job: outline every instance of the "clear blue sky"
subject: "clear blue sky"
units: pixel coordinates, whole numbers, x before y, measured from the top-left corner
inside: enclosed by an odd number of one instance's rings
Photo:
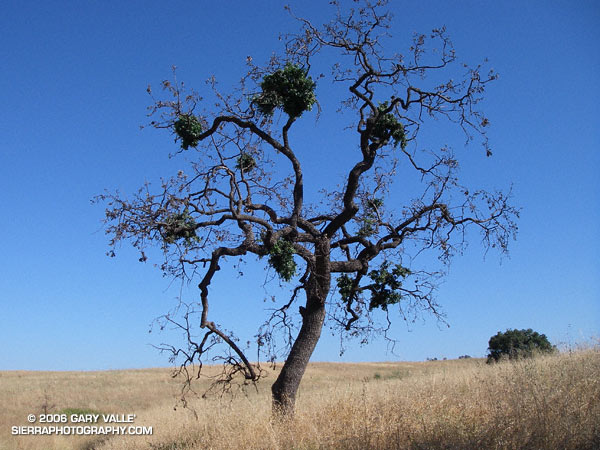
[[[201,91],[207,77],[214,73],[225,87],[241,77],[247,54],[259,63],[282,47],[276,36],[297,26],[278,1],[176,2],[136,1],[81,2],[7,1],[0,16],[1,86],[3,107],[0,113],[0,195],[2,257],[0,261],[0,369],[81,370],[165,366],[169,362],[148,344],[175,343],[175,334],[148,334],[148,324],[173,306],[178,290],[149,263],[139,264],[135,253],[123,247],[117,258],[106,258],[107,239],[100,227],[103,210],[89,200],[106,188],[132,192],[146,180],[172,173],[182,161],[166,159],[174,147],[169,134],[138,127],[146,122],[145,109],[151,102],[144,89],[170,76],[170,67],[177,64],[179,78]],[[465,176],[475,184],[501,188],[514,184],[515,203],[523,208],[519,234],[507,260],[491,252],[485,258],[476,238],[462,257],[457,257],[437,295],[451,328],[447,328],[428,315],[408,328],[401,322],[394,330],[397,356],[388,353],[382,340],[363,347],[352,347],[340,359],[337,339],[325,334],[312,359],[321,361],[420,360],[430,357],[484,356],[490,335],[508,328],[532,328],[547,335],[552,342],[578,342],[600,333],[600,5],[594,1],[465,1],[391,2],[396,14],[394,43],[403,51],[411,34],[446,25],[460,60],[475,63],[488,57],[501,78],[488,90],[485,109],[491,121],[490,137],[495,156],[486,159],[478,147],[464,148],[461,141],[451,142],[464,163]],[[264,312],[262,281],[252,284],[223,270],[212,296],[231,300],[213,305],[213,318],[250,339]],[[321,22],[331,14],[326,1],[294,2],[297,13]],[[308,157],[309,180],[325,175]],[[328,90],[320,86],[320,101],[326,105]],[[309,128],[315,121],[303,118]]]

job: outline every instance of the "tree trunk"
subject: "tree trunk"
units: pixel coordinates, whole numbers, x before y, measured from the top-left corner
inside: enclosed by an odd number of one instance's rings
[[[330,283],[329,241],[315,248],[316,265],[306,284],[306,306],[299,309],[302,316],[302,326],[279,376],[272,387],[273,412],[275,416],[291,417],[293,415],[296,396],[300,383],[312,354],[320,337],[325,317],[325,301],[329,291]]]
[[[273,406],[273,410],[276,415],[280,415],[289,416],[293,414],[296,395],[299,385],[312,354],[320,337],[325,315],[325,311],[324,302],[319,298],[309,298],[307,301],[307,306],[303,313],[303,324],[286,361],[283,366],[282,370],[272,387]]]

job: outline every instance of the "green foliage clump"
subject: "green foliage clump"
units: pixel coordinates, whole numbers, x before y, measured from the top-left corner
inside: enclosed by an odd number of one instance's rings
[[[531,357],[538,353],[550,353],[554,352],[556,348],[549,341],[545,335],[534,331],[530,328],[521,330],[509,329],[505,332],[499,332],[489,340],[489,346],[488,363],[500,360],[504,357],[508,357],[510,360]]]
[[[363,289],[368,289],[372,292],[369,307],[370,312],[376,308],[380,308],[386,311],[389,305],[399,303],[402,297],[399,291],[402,285],[402,280],[412,273],[409,269],[395,263],[392,268],[390,263],[386,261],[381,265],[379,269],[373,270],[367,274],[373,283]],[[337,279],[337,283],[338,291],[343,301],[348,301],[352,293],[353,281],[348,275],[342,274]]]
[[[200,136],[203,132],[201,124],[196,116],[189,114],[180,114],[178,119],[174,124],[174,128],[175,132],[181,140],[181,147],[186,151],[190,146],[195,147],[198,145]]]
[[[304,111],[311,110],[313,105],[317,101],[314,92],[316,84],[304,69],[288,62],[283,69],[280,69],[269,75],[265,75],[261,84],[262,93],[255,96],[253,100],[262,114],[267,115],[272,115],[275,108],[280,107],[291,117],[299,117]]]
[[[378,209],[383,206],[383,201],[377,198],[373,198],[366,201],[366,207],[367,211],[362,220],[362,224],[358,231],[358,236],[363,237],[367,237],[371,236],[376,233],[377,229],[377,223],[378,219],[377,214]]]
[[[373,198],[367,200],[367,205],[370,209],[374,211],[382,207],[383,205],[383,200],[379,198]]]
[[[373,218],[369,217],[365,217],[362,221],[361,227],[359,229],[357,234],[361,237],[368,237],[373,235],[376,231],[376,222]]]
[[[379,269],[373,270],[367,274],[373,282],[369,288],[371,291],[371,297],[369,306],[369,310],[376,308],[380,308],[386,311],[389,305],[400,303],[402,296],[399,291],[402,285],[402,280],[411,274],[410,270],[398,264],[393,265],[390,271],[390,262],[384,262]]]
[[[252,170],[256,167],[256,162],[255,160],[250,154],[246,153],[242,153],[238,159],[237,158],[236,168],[241,171],[244,172],[248,172]]]
[[[338,290],[343,301],[347,301],[352,293],[352,288],[353,282],[351,278],[346,274],[342,274],[341,276],[337,278],[337,282]]]
[[[187,210],[184,212],[172,215],[167,218],[163,231],[163,237],[165,242],[172,244],[181,239],[185,239],[185,243],[189,245],[193,242],[198,242],[199,238],[196,234],[196,223]]]
[[[384,102],[378,106],[378,112],[377,117],[372,117],[368,120],[374,122],[371,131],[371,140],[374,140],[384,145],[388,144],[392,138],[395,148],[399,143],[402,149],[405,149],[407,142],[404,127],[391,112],[385,113],[384,112],[388,107],[388,103]]]
[[[280,238],[272,247],[269,251],[269,263],[284,281],[290,281],[296,273],[296,264],[293,258],[295,252],[293,244]]]

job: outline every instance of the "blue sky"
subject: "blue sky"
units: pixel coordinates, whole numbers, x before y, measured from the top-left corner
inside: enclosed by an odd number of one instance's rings
[[[168,133],[138,127],[146,122],[147,87],[170,77],[170,66],[178,65],[178,78],[202,92],[204,80],[214,73],[224,88],[236,82],[244,72],[246,55],[260,63],[282,47],[277,34],[298,28],[279,2],[153,2],[43,2],[10,0],[4,4],[0,23],[2,108],[0,114],[0,198],[3,257],[0,261],[0,370],[85,370],[164,366],[169,362],[149,344],[177,343],[174,333],[148,334],[149,323],[175,305],[178,290],[149,263],[139,264],[135,253],[124,246],[116,258],[106,258],[107,238],[101,229],[102,207],[89,202],[106,188],[130,193],[145,182],[174,172],[185,161],[166,158],[175,147]],[[491,121],[490,138],[495,156],[486,159],[477,145],[465,148],[460,140],[451,141],[470,183],[490,188],[514,186],[514,202],[523,208],[518,240],[512,243],[509,259],[490,252],[485,258],[476,237],[463,256],[455,259],[438,295],[451,328],[426,315],[408,328],[401,322],[394,329],[397,355],[389,354],[383,341],[352,347],[340,359],[337,339],[325,333],[312,359],[323,361],[420,360],[430,357],[484,356],[490,335],[508,328],[532,328],[547,335],[553,343],[582,341],[600,335],[600,70],[600,6],[597,1],[411,2],[391,2],[396,15],[393,44],[404,51],[413,32],[426,32],[445,24],[461,61],[476,63],[487,57],[501,78],[487,91],[485,109]],[[212,316],[250,339],[264,313],[262,281],[251,283],[223,270],[214,286],[214,298],[229,299],[213,305]],[[290,2],[296,12],[322,23],[331,13],[326,1]],[[328,175],[307,154],[308,181]],[[328,90],[319,86],[320,103],[327,105]],[[314,125],[314,118],[303,118],[305,130]],[[252,286],[252,307],[243,309]]]

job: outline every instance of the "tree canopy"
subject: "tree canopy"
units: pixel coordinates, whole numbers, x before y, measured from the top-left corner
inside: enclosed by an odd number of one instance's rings
[[[504,332],[499,332],[490,338],[489,345],[488,363],[494,361],[499,361],[501,358],[516,359],[531,357],[540,353],[551,353],[556,349],[549,341],[545,335],[534,331],[531,328],[518,330],[514,329],[509,329]]]
[[[465,247],[468,229],[480,230],[483,245],[505,251],[516,230],[517,211],[509,202],[510,194],[473,189],[459,183],[459,162],[453,151],[445,146],[435,151],[418,145],[421,130],[442,121],[455,125],[468,141],[480,140],[487,155],[492,155],[485,132],[489,122],[479,107],[486,87],[498,77],[493,70],[459,64],[444,27],[425,35],[416,35],[404,53],[388,47],[392,21],[383,1],[366,0],[348,9],[333,1],[336,12],[332,21],[321,26],[299,17],[300,32],[284,36],[285,49],[261,67],[248,57],[248,70],[234,90],[222,93],[213,78],[209,84],[216,101],[211,105],[181,83],[164,81],[160,98],[149,88],[154,102],[150,112],[154,128],[170,130],[190,161],[184,169],[157,187],[145,185],[132,199],[113,192],[99,197],[107,203],[106,223],[112,246],[128,240],[145,259],[148,247],[162,249],[161,269],[165,275],[187,281],[198,280],[200,297],[179,320],[167,314],[164,319],[181,327],[187,338],[184,346],[166,346],[185,373],[192,364],[199,370],[210,353],[226,364],[220,381],[230,382],[238,376],[251,383],[261,378],[261,362],[251,362],[232,331],[210,320],[210,286],[222,266],[243,258],[257,258],[272,267],[292,293],[268,313],[253,343],[269,362],[281,357],[286,361],[272,389],[275,409],[291,413],[299,383],[326,321],[343,336],[355,337],[364,342],[377,333],[387,334],[393,316],[408,317],[426,310],[442,317],[434,295],[442,270],[419,266],[423,252],[437,256],[445,265]],[[312,136],[292,134],[293,127],[318,106],[320,111],[342,110],[354,135],[354,144],[347,149],[347,161],[329,169],[330,175],[345,173],[343,185],[332,189],[324,180],[320,198],[305,198],[303,161],[309,156],[299,150]],[[346,94],[334,102],[318,94],[329,85],[345,87]],[[409,201],[399,204],[392,191],[418,192]],[[412,179],[398,176],[399,168],[414,173]],[[330,151],[313,141],[314,153]],[[286,345],[282,349],[273,343],[281,335]],[[316,71],[329,64],[330,76]],[[333,135],[344,130],[330,129]]]

